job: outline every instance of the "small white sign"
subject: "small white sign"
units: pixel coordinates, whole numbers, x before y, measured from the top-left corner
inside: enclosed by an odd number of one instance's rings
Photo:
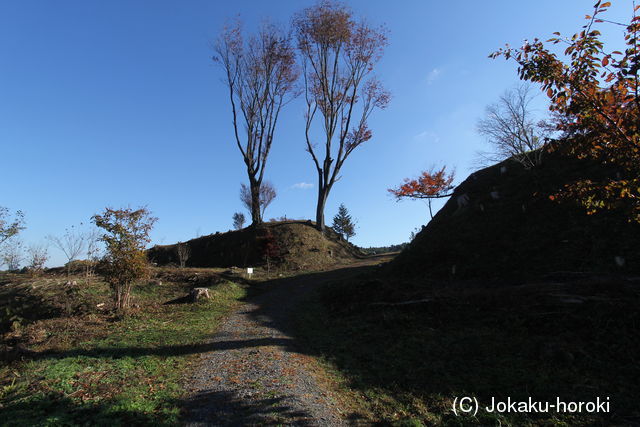
[[[253,268],[247,268],[247,274],[251,275],[252,273],[253,275]]]

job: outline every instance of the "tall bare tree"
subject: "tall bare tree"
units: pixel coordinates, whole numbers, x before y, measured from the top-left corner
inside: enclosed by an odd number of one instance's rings
[[[551,134],[549,125],[543,121],[536,121],[534,112],[530,105],[534,97],[531,90],[531,86],[527,84],[523,84],[507,91],[500,97],[498,102],[487,107],[485,117],[478,121],[477,129],[480,134],[484,136],[491,146],[491,150],[478,153],[480,165],[489,165],[510,158],[519,162],[527,168],[531,168],[540,164],[542,160],[542,150],[537,150],[542,147]]]
[[[354,21],[351,11],[341,4],[328,1],[323,1],[312,7],[305,9],[295,17],[293,23],[302,60],[306,106],[306,148],[310,154],[318,174],[318,193],[316,213],[316,225],[318,229],[325,230],[324,213],[325,205],[332,187],[339,178],[339,173],[345,161],[354,150],[373,136],[366,122],[374,108],[385,108],[391,96],[375,78],[365,79],[373,70],[387,44],[386,30],[382,27],[374,29],[363,22]],[[312,136],[312,124],[317,117],[322,129],[320,147],[316,146]]]
[[[222,66],[225,73],[225,82],[228,88],[236,143],[243,157],[247,170],[251,200],[250,210],[253,224],[258,224],[262,222],[260,199],[260,190],[269,153],[273,142],[276,126],[282,107],[295,96],[294,86],[298,76],[295,60],[295,52],[292,46],[290,36],[275,26],[267,24],[263,25],[258,34],[250,37],[246,43],[243,39],[241,26],[238,22],[235,26],[226,27],[214,45],[215,54],[214,61]]]

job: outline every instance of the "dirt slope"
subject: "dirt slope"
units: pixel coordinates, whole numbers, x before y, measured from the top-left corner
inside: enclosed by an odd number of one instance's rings
[[[279,268],[289,270],[316,270],[353,261],[363,255],[357,248],[346,242],[329,228],[324,235],[315,229],[314,224],[310,221],[284,221],[267,223],[258,228],[250,227],[241,230],[204,236],[185,242],[191,253],[186,265],[192,267],[202,267],[259,266],[265,264],[264,248],[268,241],[272,242],[273,251],[270,261]],[[154,246],[148,253],[149,259],[159,265],[179,264],[176,245]]]
[[[562,271],[617,271],[632,272],[640,270],[640,257],[637,249],[640,227],[611,212],[589,216],[573,201],[552,201],[549,196],[554,194],[565,185],[580,178],[601,180],[617,172],[598,164],[590,163],[565,156],[557,151],[545,154],[543,166],[533,170],[526,170],[517,162],[508,160],[473,173],[457,187],[453,195],[443,208],[394,262],[393,273],[459,278],[479,277],[528,276],[532,274]]]

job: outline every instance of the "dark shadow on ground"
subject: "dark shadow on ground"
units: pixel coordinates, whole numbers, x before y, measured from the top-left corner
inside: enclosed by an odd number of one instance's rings
[[[351,388],[379,396],[393,396],[395,403],[377,414],[391,422],[398,407],[405,408],[405,417],[433,423],[427,411],[413,405],[416,399],[439,416],[437,423],[450,424],[469,422],[492,425],[561,422],[576,425],[640,423],[636,400],[640,393],[640,369],[636,357],[640,350],[640,281],[632,277],[583,275],[572,278],[531,278],[518,282],[495,279],[487,287],[485,282],[436,283],[421,279],[405,282],[382,276],[372,267],[360,271],[368,274],[343,277],[325,287],[309,301],[298,302],[298,315],[288,319],[272,308],[283,295],[277,290],[260,298],[260,307],[252,315],[294,337],[295,350],[330,360],[347,379]],[[610,397],[611,412],[601,413],[555,414],[510,415],[505,418],[485,414],[474,421],[457,419],[452,413],[447,399],[471,394],[489,405],[492,397],[527,401],[528,397],[554,403],[557,396],[564,401],[588,402]],[[396,303],[421,300],[425,303],[401,305]]]
[[[170,422],[160,413],[149,413],[142,410],[121,410],[122,404],[116,400],[103,400],[99,402],[91,401],[84,402],[78,399],[72,399],[61,393],[52,392],[47,395],[33,395],[29,393],[17,394],[5,397],[5,404],[3,409],[0,413],[0,426],[17,426],[68,425],[128,426],[170,426],[175,424]],[[168,407],[171,402],[164,402]]]
[[[260,347],[269,346],[290,346],[291,339],[267,338],[260,339],[225,341],[193,345],[169,346],[145,347],[100,347],[89,349],[77,349],[61,351],[51,351],[35,352],[25,355],[25,358],[34,359],[59,359],[71,357],[116,358],[130,357],[134,358],[152,355],[157,356],[177,356],[202,353],[212,351],[221,351],[235,349]]]
[[[70,398],[60,393],[50,393],[46,396],[23,394],[11,395],[5,399],[6,405],[0,413],[0,425],[7,426],[57,425],[86,425],[89,420],[91,425],[115,426],[172,426],[176,424],[161,413],[163,408],[181,406],[190,413],[190,423],[201,425],[211,425],[212,416],[207,410],[209,405],[215,404],[215,425],[280,425],[290,419],[302,420],[297,425],[307,425],[304,420],[311,420],[310,416],[303,412],[294,410],[284,403],[285,398],[264,399],[247,403],[244,399],[229,393],[204,393],[179,402],[163,400],[157,403],[159,409],[151,413],[144,410],[121,410],[122,403],[117,400],[107,399],[100,402],[85,401]]]
[[[446,399],[458,396],[473,395],[488,403],[491,397],[552,401],[558,396],[567,401],[590,401],[611,396],[611,412],[607,414],[577,414],[562,419],[571,424],[627,423],[640,421],[635,401],[640,389],[634,378],[640,377],[640,368],[634,359],[639,352],[640,296],[639,282],[622,276],[595,277],[590,275],[533,277],[526,280],[493,280],[433,283],[426,280],[394,281],[380,274],[384,269],[374,264],[376,257],[371,257],[372,265],[358,265],[252,284],[246,300],[257,306],[248,315],[258,323],[278,330],[292,339],[232,341],[194,348],[194,352],[277,344],[290,351],[329,359],[345,376],[355,390],[373,390],[394,397],[402,407],[409,407],[416,398],[431,407],[439,407],[439,421],[445,423],[459,423],[445,406]],[[523,418],[516,415],[505,419],[484,417],[482,423],[546,423],[556,414],[542,414]],[[399,301],[426,299],[421,304],[393,305]]]
[[[183,304],[192,303],[194,299],[189,296],[182,296],[184,297],[179,297],[166,302],[162,305],[170,305]]]
[[[69,304],[67,308],[62,304],[52,304],[48,301],[40,296],[32,294],[25,288],[17,288],[3,289],[0,293],[2,300],[0,303],[0,334],[8,331],[14,321],[23,322],[33,322],[37,320],[49,319],[61,316],[66,310],[71,312],[74,308]]]
[[[189,420],[187,425],[281,425],[292,419],[297,419],[297,425],[310,425],[311,417],[308,413],[292,409],[285,402],[287,397],[271,398],[257,400],[248,400],[229,392],[208,392],[195,395],[183,402],[183,406],[189,414]],[[211,413],[210,407],[215,408],[215,414]],[[213,418],[216,423],[211,423]]]

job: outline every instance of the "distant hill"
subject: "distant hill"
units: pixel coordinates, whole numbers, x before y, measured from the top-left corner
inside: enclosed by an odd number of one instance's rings
[[[377,255],[382,254],[399,252],[408,246],[408,243],[401,243],[401,244],[379,247],[363,247],[359,248],[366,254],[371,255]]]
[[[271,262],[286,270],[314,270],[337,264],[348,263],[364,255],[359,249],[344,240],[329,228],[324,234],[318,231],[312,221],[281,221],[265,223],[259,227],[248,227],[241,230],[202,236],[183,243],[190,248],[190,256],[185,265],[191,267],[204,267],[257,266],[265,264],[264,252],[266,243],[271,241],[272,251]],[[158,265],[179,264],[177,245],[154,246],[148,252],[149,259]]]
[[[614,175],[616,171],[598,164],[581,160],[556,152],[545,152],[542,166],[529,171],[516,161],[508,160],[473,173],[456,188],[451,198],[433,219],[395,260],[391,267],[394,274],[421,275],[456,278],[521,276],[560,271],[613,271],[640,272],[640,254],[637,246],[640,236],[640,226],[613,212],[588,215],[573,201],[560,202],[549,197],[569,183],[582,178],[588,178],[595,181]]]

